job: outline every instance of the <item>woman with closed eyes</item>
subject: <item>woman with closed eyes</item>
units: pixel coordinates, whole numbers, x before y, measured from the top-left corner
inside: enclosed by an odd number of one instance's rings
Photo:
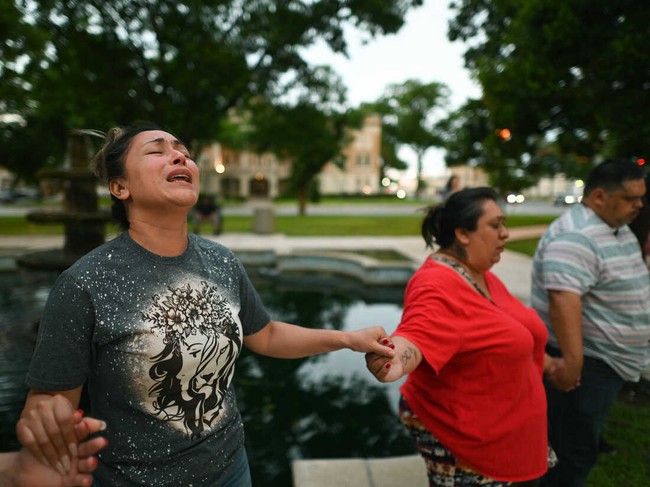
[[[89,393],[92,416],[106,420],[109,447],[102,452],[94,478],[94,486],[175,486],[184,485],[247,487],[251,482],[244,444],[244,432],[232,384],[236,361],[243,347],[260,354],[278,358],[298,358],[345,348],[391,357],[394,353],[381,326],[353,332],[307,328],[276,321],[269,316],[238,258],[226,247],[188,232],[188,217],[199,195],[199,171],[186,146],[174,135],[153,125],[111,129],[95,159],[96,171],[111,192],[113,214],[125,232],[85,256],[59,276],[44,310],[37,345],[27,379],[30,389],[22,417],[29,424],[37,428],[28,412],[36,408],[43,412],[42,434],[26,446],[39,458],[51,464],[68,465],[78,443],[70,425],[56,428],[46,417],[54,399],[62,396],[76,409],[85,383]]]

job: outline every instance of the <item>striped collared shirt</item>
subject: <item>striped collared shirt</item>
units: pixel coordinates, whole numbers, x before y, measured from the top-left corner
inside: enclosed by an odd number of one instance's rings
[[[580,294],[582,302],[582,318],[584,354],[602,360],[608,364],[625,380],[638,381],[641,371],[650,363],[650,280],[648,269],[642,259],[638,241],[627,225],[615,230],[609,226],[588,207],[581,205],[576,205],[552,223],[539,242],[533,261],[531,303],[549,329],[549,344],[557,347],[557,341],[550,324],[549,313],[548,290],[566,291]]]

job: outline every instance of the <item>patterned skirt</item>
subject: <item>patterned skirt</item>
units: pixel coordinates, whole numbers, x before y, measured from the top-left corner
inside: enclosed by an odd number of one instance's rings
[[[513,485],[509,482],[498,481],[484,476],[458,460],[429,432],[414,412],[410,408],[404,398],[400,396],[399,410],[401,423],[406,427],[414,441],[418,451],[424,459],[427,469],[428,477],[431,487],[503,487]]]

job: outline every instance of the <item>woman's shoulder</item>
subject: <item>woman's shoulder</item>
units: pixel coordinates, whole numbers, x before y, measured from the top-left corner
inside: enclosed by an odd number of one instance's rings
[[[210,259],[220,259],[222,262],[227,261],[233,261],[240,262],[235,252],[226,246],[216,241],[204,238],[195,234],[189,234],[190,244],[196,251],[199,254]]]
[[[453,269],[434,260],[429,256],[424,263],[420,267],[413,275],[409,283],[409,287],[414,288],[424,286],[432,290],[439,290],[453,288],[462,283],[462,279]]]
[[[66,271],[69,274],[74,274],[89,267],[97,267],[109,261],[122,259],[128,254],[129,248],[128,243],[124,237],[125,233],[122,233],[100,245],[81,257],[70,266]]]
[[[86,290],[112,276],[116,273],[116,268],[122,268],[125,261],[128,249],[123,247],[124,243],[121,234],[86,253],[85,254],[60,273],[56,280],[55,288],[70,286]]]
[[[505,289],[506,287],[502,280],[493,272],[489,270],[485,272],[485,277],[489,284],[492,284],[497,285]]]
[[[485,274],[485,278],[488,286],[493,297],[496,295],[505,296],[510,299],[517,300],[511,293],[505,284],[496,274],[489,270]]]
[[[191,233],[188,237],[192,245],[195,245],[198,249],[206,251],[222,253],[234,255],[232,250],[226,246],[214,240],[208,239],[196,234]]]

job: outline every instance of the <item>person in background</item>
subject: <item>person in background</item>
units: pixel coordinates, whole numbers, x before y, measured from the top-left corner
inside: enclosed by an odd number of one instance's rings
[[[244,487],[252,485],[244,443],[244,431],[232,383],[237,359],[244,347],[256,353],[277,358],[298,358],[346,348],[361,352],[372,352],[389,357],[395,354],[383,328],[373,327],[353,332],[305,328],[271,319],[238,258],[226,247],[188,232],[188,214],[196,203],[199,190],[199,171],[185,145],[172,134],[153,125],[111,129],[95,159],[97,171],[111,192],[113,214],[125,231],[112,240],[90,252],[58,277],[44,308],[37,343],[26,380],[30,389],[21,418],[30,429],[42,428],[47,435],[38,445],[52,445],[42,452],[32,444],[23,443],[33,454],[52,465],[67,464],[77,442],[69,424],[58,428],[31,416],[33,410],[49,411],[55,407],[57,395],[65,398],[73,408],[78,407],[83,385],[87,384],[91,414],[106,421],[111,426],[105,433],[111,445],[101,455],[94,482],[102,487],[199,485],[213,487]]]
[[[441,198],[443,202],[452,194],[460,190],[461,188],[460,178],[456,175],[451,175],[441,193]]]
[[[625,381],[639,381],[641,371],[649,364],[650,314],[650,276],[641,256],[639,243],[628,226],[639,214],[646,191],[643,170],[632,162],[608,160],[593,168],[587,178],[581,204],[575,205],[552,223],[540,240],[533,261],[531,301],[549,330],[548,354],[563,358],[553,375],[547,376],[546,387],[548,402],[549,440],[558,456],[558,465],[540,481],[543,486],[584,486],[591,470],[597,461],[603,430],[611,408]]]
[[[213,234],[218,235],[222,233],[223,229],[223,220],[222,211],[220,205],[216,203],[213,197],[209,196],[202,196],[197,203],[192,211],[193,227],[194,233],[199,234],[201,225],[203,222],[207,222],[211,224],[213,228]]]
[[[424,458],[431,486],[504,486],[516,482],[532,481],[547,472],[549,456],[547,437],[546,402],[542,380],[543,371],[552,372],[556,362],[544,354],[547,336],[544,325],[535,312],[521,303],[489,269],[499,261],[509,234],[505,224],[505,216],[494,191],[484,187],[461,190],[451,195],[445,203],[430,209],[422,224],[422,235],[428,247],[439,246],[412,277],[406,289],[402,319],[391,339],[396,353],[393,359],[371,353],[366,355],[367,368],[380,382],[392,382],[409,375],[401,389],[400,418],[413,437],[417,449]]]
[[[629,225],[631,230],[638,239],[644,261],[650,266],[650,201],[648,192],[647,191],[643,201],[643,208],[640,209],[637,216]],[[645,181],[647,190],[650,184],[650,174],[646,174]]]
[[[83,412],[72,410],[68,402],[59,395],[52,400],[56,403],[55,410],[56,414],[47,420],[61,426],[70,421],[73,428],[73,433],[79,442],[77,453],[69,458],[70,463],[66,473],[62,465],[50,466],[43,463],[43,456],[40,461],[25,447],[18,452],[0,453],[0,478],[2,487],[55,487],[92,486],[92,473],[98,465],[98,461],[95,455],[101,450],[107,446],[107,440],[99,436],[88,439],[89,435],[105,430],[107,425],[102,421],[88,417],[83,418]],[[17,425],[17,433],[22,442],[32,444],[36,449],[40,449],[39,442],[44,432],[37,429],[33,431],[22,420]],[[38,416],[43,413],[38,410],[34,410],[31,415]],[[43,418],[37,418],[36,425],[39,425]]]

